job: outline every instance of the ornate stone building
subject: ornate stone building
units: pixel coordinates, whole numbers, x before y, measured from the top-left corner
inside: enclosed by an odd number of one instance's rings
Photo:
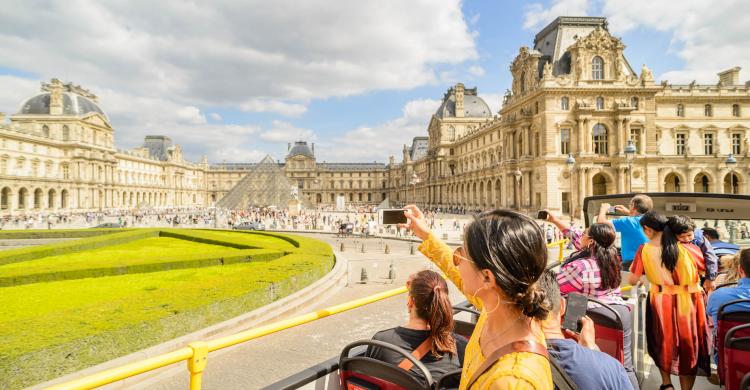
[[[544,208],[568,213],[571,206],[579,213],[583,197],[591,195],[644,191],[750,193],[748,162],[750,118],[750,83],[740,84],[738,67],[721,72],[715,85],[674,85],[666,81],[656,83],[650,70],[643,64],[638,75],[623,54],[625,44],[608,32],[605,19],[592,17],[560,17],[536,35],[533,49],[522,47],[510,67],[513,78],[512,88],[506,94],[498,116],[471,114],[458,108],[470,93],[460,84],[450,90],[428,128],[429,148],[424,156],[416,160],[406,153],[401,164],[391,163],[389,167],[393,189],[389,194],[392,199],[401,200],[408,189],[415,191],[416,202],[439,207],[461,206],[471,208],[510,207],[529,210]],[[419,182],[408,187],[407,180],[415,174]]]

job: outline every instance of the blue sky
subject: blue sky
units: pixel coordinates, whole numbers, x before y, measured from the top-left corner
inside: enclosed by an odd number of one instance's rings
[[[559,15],[592,15],[609,17],[610,31],[627,45],[625,55],[636,70],[646,63],[660,80],[715,82],[715,72],[746,63],[748,41],[742,29],[748,3],[727,0],[708,5],[692,0],[675,9],[670,2],[632,0],[626,4],[613,0],[556,0],[543,2],[459,0],[358,2],[313,0],[300,7],[294,1],[212,4],[164,1],[156,5],[140,1],[106,5],[87,0],[53,3],[42,11],[19,0],[0,10],[1,19],[9,22],[0,28],[0,111],[15,113],[22,100],[38,91],[39,82],[54,77],[87,87],[100,96],[100,103],[115,128],[118,148],[137,147],[145,134],[165,134],[181,145],[190,161],[207,154],[210,161],[257,161],[267,153],[282,160],[288,143],[300,138],[315,143],[320,161],[386,161],[389,155],[400,157],[401,146],[416,135],[426,135],[426,127],[445,90],[457,82],[477,88],[493,110],[498,110],[500,97],[510,84],[509,65],[522,45],[532,46],[535,33]],[[729,41],[722,34],[735,33],[737,28],[743,37]]]

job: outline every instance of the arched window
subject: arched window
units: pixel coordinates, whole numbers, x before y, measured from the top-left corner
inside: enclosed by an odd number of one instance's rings
[[[42,132],[44,137],[49,137],[50,131],[49,132],[49,127],[46,125],[45,124],[42,128]]]
[[[602,58],[598,56],[597,56],[592,59],[592,79],[595,80],[603,80],[604,78],[604,62]]]
[[[596,100],[596,109],[599,110],[603,110],[604,108],[604,98],[602,97],[597,97]]]
[[[447,137],[449,141],[454,141],[455,139],[455,127],[453,126],[449,126],[448,128]]]
[[[639,108],[639,101],[638,97],[632,97],[631,100],[631,107],[632,107],[636,110],[640,109]]]
[[[683,117],[685,116],[684,105],[682,104],[678,104],[677,107],[676,111],[676,115],[679,117]]]
[[[63,141],[68,141],[70,136],[70,134],[69,127],[66,125],[64,125],[62,129],[62,133]]]
[[[713,116],[712,105],[710,104],[706,104],[704,107],[704,114],[706,117],[710,117]]]
[[[597,123],[593,128],[593,145],[595,154],[604,155],[608,155],[608,134],[607,129],[602,123]]]
[[[569,110],[569,98],[565,96],[561,98],[561,110]]]

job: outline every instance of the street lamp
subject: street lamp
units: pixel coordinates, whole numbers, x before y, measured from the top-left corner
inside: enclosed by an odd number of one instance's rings
[[[635,156],[636,148],[632,140],[633,139],[629,139],[627,144],[625,148],[624,147],[624,152],[626,156],[626,160],[628,165],[629,183],[628,182],[629,188],[629,193],[632,193],[632,162]]]
[[[522,172],[517,168],[516,170],[512,172],[516,182],[516,187],[514,193],[514,199],[517,209],[521,210],[520,209],[520,193],[519,184],[522,176]]]
[[[572,154],[569,154],[566,160],[566,165],[568,169],[569,173],[569,186],[570,184],[569,193],[569,210],[571,221],[571,227],[573,224],[574,215],[572,198],[573,194],[573,173],[574,167],[576,162]]]
[[[737,162],[736,158],[730,153],[725,161],[726,166],[729,168],[730,172],[730,190],[733,194],[735,193],[736,179],[735,175],[733,173],[734,166],[736,166]]]

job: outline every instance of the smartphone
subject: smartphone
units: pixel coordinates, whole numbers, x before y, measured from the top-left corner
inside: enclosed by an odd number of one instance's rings
[[[540,210],[537,215],[537,219],[543,220],[547,220],[548,216],[548,212],[544,210]]]
[[[618,215],[618,213],[615,206],[611,206],[607,211],[607,214],[612,215]]]
[[[567,303],[562,325],[562,328],[570,330],[579,333],[581,329],[582,324],[580,320],[586,313],[587,309],[588,300],[585,295],[574,293],[569,293],[566,300]]]
[[[404,213],[404,209],[380,209],[379,212],[379,221],[381,225],[387,225],[404,224],[408,221]]]

